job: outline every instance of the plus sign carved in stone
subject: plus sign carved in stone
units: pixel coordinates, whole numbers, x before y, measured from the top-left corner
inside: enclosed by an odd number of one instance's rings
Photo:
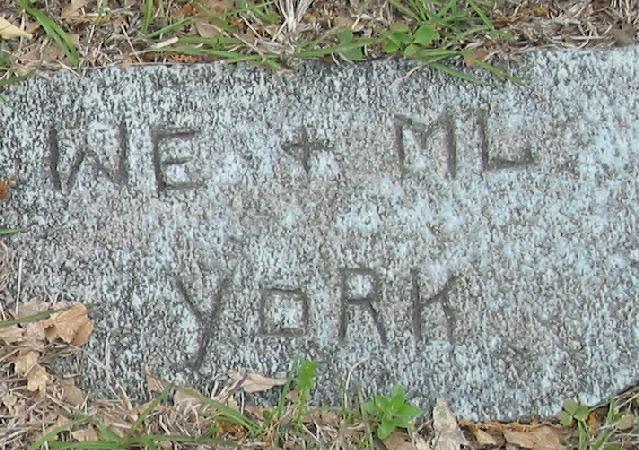
[[[283,150],[288,154],[299,160],[307,176],[310,172],[310,161],[314,152],[329,150],[332,150],[332,146],[325,140],[312,140],[307,129],[306,128],[302,128],[297,139],[293,142],[282,144]]]

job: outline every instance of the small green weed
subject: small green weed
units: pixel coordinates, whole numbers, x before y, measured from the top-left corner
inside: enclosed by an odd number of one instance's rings
[[[406,401],[406,392],[404,388],[396,385],[391,396],[375,395],[373,399],[363,404],[362,407],[363,412],[372,420],[376,430],[377,436],[382,440],[386,439],[394,431],[399,428],[404,428],[409,429],[412,425],[415,418],[421,414],[421,410],[416,406]]]
[[[621,446],[614,442],[616,436],[622,429],[626,430],[637,426],[637,421],[634,415],[622,411],[616,399],[610,402],[601,426],[596,427],[594,432],[588,422],[589,416],[594,413],[598,408],[589,408],[580,404],[572,399],[564,401],[563,410],[558,416],[561,424],[565,426],[574,426],[576,423],[578,442],[577,446],[578,450],[621,450]]]
[[[573,399],[569,399],[564,402],[562,412],[557,416],[561,424],[565,426],[570,426],[576,423],[585,423],[587,419],[590,412],[589,408],[583,405],[581,405]]]
[[[467,41],[480,34],[491,34],[495,39],[508,40],[513,38],[497,30],[478,3],[471,0],[466,1],[468,8],[461,7],[456,0],[439,1],[427,0],[389,0],[390,5],[408,20],[394,23],[382,35],[382,50],[387,54],[399,54],[407,58],[417,60],[453,76],[476,83],[482,83],[479,79],[442,62],[454,57],[462,57],[467,61],[502,78],[507,78],[515,82],[520,81],[511,76],[505,71],[481,60],[470,51],[461,50]]]

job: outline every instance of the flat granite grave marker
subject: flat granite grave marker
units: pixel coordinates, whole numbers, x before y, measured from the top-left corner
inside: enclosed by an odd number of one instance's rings
[[[0,105],[0,177],[15,174],[19,179],[10,200],[0,203],[2,224],[28,230],[10,241],[22,263],[20,291],[14,282],[1,299],[8,304],[35,294],[76,298],[95,305],[97,327],[83,371],[83,380],[96,390],[117,378],[134,394],[144,392],[143,364],[169,379],[205,386],[229,368],[282,376],[296,359],[307,356],[321,363],[317,400],[337,401],[346,374],[354,367],[353,383],[368,392],[386,392],[396,383],[404,384],[423,406],[440,395],[450,399],[455,413],[468,418],[510,419],[522,414],[554,415],[568,396],[593,404],[639,379],[639,295],[639,216],[637,212],[639,174],[639,48],[606,51],[535,53],[513,71],[527,82],[526,88],[498,81],[481,87],[425,70],[408,75],[410,65],[394,61],[339,66],[307,65],[293,73],[275,76],[263,70],[217,64],[185,67],[152,67],[91,71],[82,77],[66,72],[11,87]]]

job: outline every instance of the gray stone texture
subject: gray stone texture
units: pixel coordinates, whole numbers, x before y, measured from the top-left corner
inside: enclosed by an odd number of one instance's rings
[[[15,173],[19,178],[11,200],[0,203],[2,225],[24,227],[29,232],[10,241],[22,263],[20,302],[34,295],[71,297],[94,304],[97,329],[82,368],[84,382],[98,393],[119,380],[134,394],[144,393],[143,363],[169,379],[206,387],[229,368],[277,376],[287,373],[296,359],[306,356],[319,360],[321,376],[316,401],[338,403],[346,375],[354,367],[352,387],[382,393],[401,382],[425,408],[438,396],[448,397],[456,414],[469,418],[507,419],[529,414],[554,415],[568,396],[593,404],[639,379],[639,326],[637,319],[639,272],[639,62],[639,47],[605,51],[535,53],[511,69],[528,83],[525,88],[497,80],[481,87],[426,70],[410,74],[411,64],[394,61],[333,65],[311,64],[278,76],[257,68],[209,65],[94,70],[82,75],[63,72],[12,87],[0,107],[0,177]],[[9,304],[19,296],[15,280],[1,300]]]

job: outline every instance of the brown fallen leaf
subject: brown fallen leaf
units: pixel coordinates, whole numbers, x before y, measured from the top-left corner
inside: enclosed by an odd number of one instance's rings
[[[545,425],[526,432],[511,431],[505,430],[503,433],[505,438],[508,443],[516,445],[522,448],[536,450],[565,450],[566,448],[560,441],[561,434],[559,430],[553,427]]]
[[[88,0],[71,0],[66,6],[62,8],[61,14],[61,18],[66,19],[78,15],[77,12],[82,8],[88,4]]]
[[[0,340],[6,344],[12,344],[23,339],[24,329],[16,325],[12,325],[7,327],[0,327]]]
[[[71,405],[76,407],[80,406],[85,402],[86,396],[82,390],[69,381],[63,381],[62,384],[62,400]]]
[[[46,371],[40,364],[36,364],[30,371],[27,376],[27,390],[33,392],[37,392],[41,395],[44,395],[46,391],[46,385],[48,378]]]
[[[445,399],[439,398],[433,410],[433,428],[436,434],[435,438],[431,446],[440,450],[459,450],[462,445],[468,445],[468,443],[458,425],[458,424]]]
[[[202,12],[209,16],[217,16],[221,15],[235,6],[233,0],[204,0],[200,3]]]
[[[93,426],[89,426],[88,428],[75,431],[70,433],[73,439],[80,442],[90,441],[94,441],[98,440],[98,436]]]
[[[14,406],[15,406],[18,400],[17,396],[10,392],[9,393],[5,393],[2,397],[1,403],[5,406],[10,409]]]
[[[244,375],[236,371],[230,370],[227,375],[237,383],[236,387],[242,389],[248,393],[261,392],[269,390],[277,386],[281,386],[287,383],[287,379],[277,379],[265,377],[255,373],[251,373]]]
[[[26,32],[20,29],[18,26],[14,25],[5,19],[0,16],[0,37],[7,40],[22,37],[29,39],[33,38],[32,34]]]
[[[39,356],[39,353],[31,350],[21,350],[14,361],[14,374],[21,376],[26,376],[37,364]]]
[[[625,414],[622,418],[617,424],[617,426],[621,431],[625,431],[629,430],[634,427],[637,423],[637,418],[632,414]]]
[[[32,316],[38,313],[49,310],[51,306],[49,303],[45,302],[38,298],[35,297],[26,302],[18,304],[18,308],[16,314],[16,318],[22,318]]]
[[[430,445],[419,435],[415,433],[412,437],[407,433],[395,431],[386,439],[383,442],[388,450],[430,450]]]
[[[635,31],[632,25],[625,23],[619,28],[613,28],[610,32],[614,39],[617,46],[625,46],[632,45],[635,41]]]
[[[13,175],[5,179],[0,179],[0,200],[8,200],[11,196],[11,191],[16,179],[17,178]]]
[[[206,38],[218,36],[220,33],[220,29],[216,26],[212,24],[205,21],[200,20],[196,20],[194,23],[195,28],[200,36]]]
[[[167,387],[164,381],[159,378],[152,373],[149,368],[145,363],[143,368],[147,384],[147,390],[151,393],[163,392]]]
[[[18,309],[15,316],[17,318],[23,318],[33,316],[46,311],[50,309],[50,305],[38,298],[32,298],[27,302],[18,305]],[[29,342],[32,346],[38,343],[44,343],[45,337],[46,337],[42,320],[24,323],[22,326],[24,330],[24,339]]]
[[[95,322],[91,320],[88,320],[79,327],[71,343],[73,345],[77,346],[81,346],[85,345],[88,341],[95,328]]]
[[[176,390],[173,400],[175,405],[179,407],[183,408],[188,411],[190,410],[195,411],[200,415],[206,408],[204,401],[200,392],[193,388],[183,387]]]
[[[588,415],[587,422],[588,427],[591,433],[594,435],[598,434],[601,424],[603,417],[599,417],[599,414],[597,410],[594,411]]]
[[[469,428],[475,439],[480,446],[497,446],[500,444],[497,438],[485,431],[477,427]]]
[[[303,419],[303,423],[315,423],[320,424],[323,426],[335,427],[339,427],[340,420],[340,416],[336,412],[328,410],[324,408],[316,407],[311,407],[306,415]]]
[[[76,340],[76,336],[79,336],[77,341],[82,342],[90,333],[93,329],[94,323],[88,317],[88,312],[86,307],[80,303],[76,303],[69,309],[59,312],[53,314],[49,319],[42,321],[42,324],[45,329],[46,337],[49,342],[52,342],[59,338],[66,343],[72,344]]]

